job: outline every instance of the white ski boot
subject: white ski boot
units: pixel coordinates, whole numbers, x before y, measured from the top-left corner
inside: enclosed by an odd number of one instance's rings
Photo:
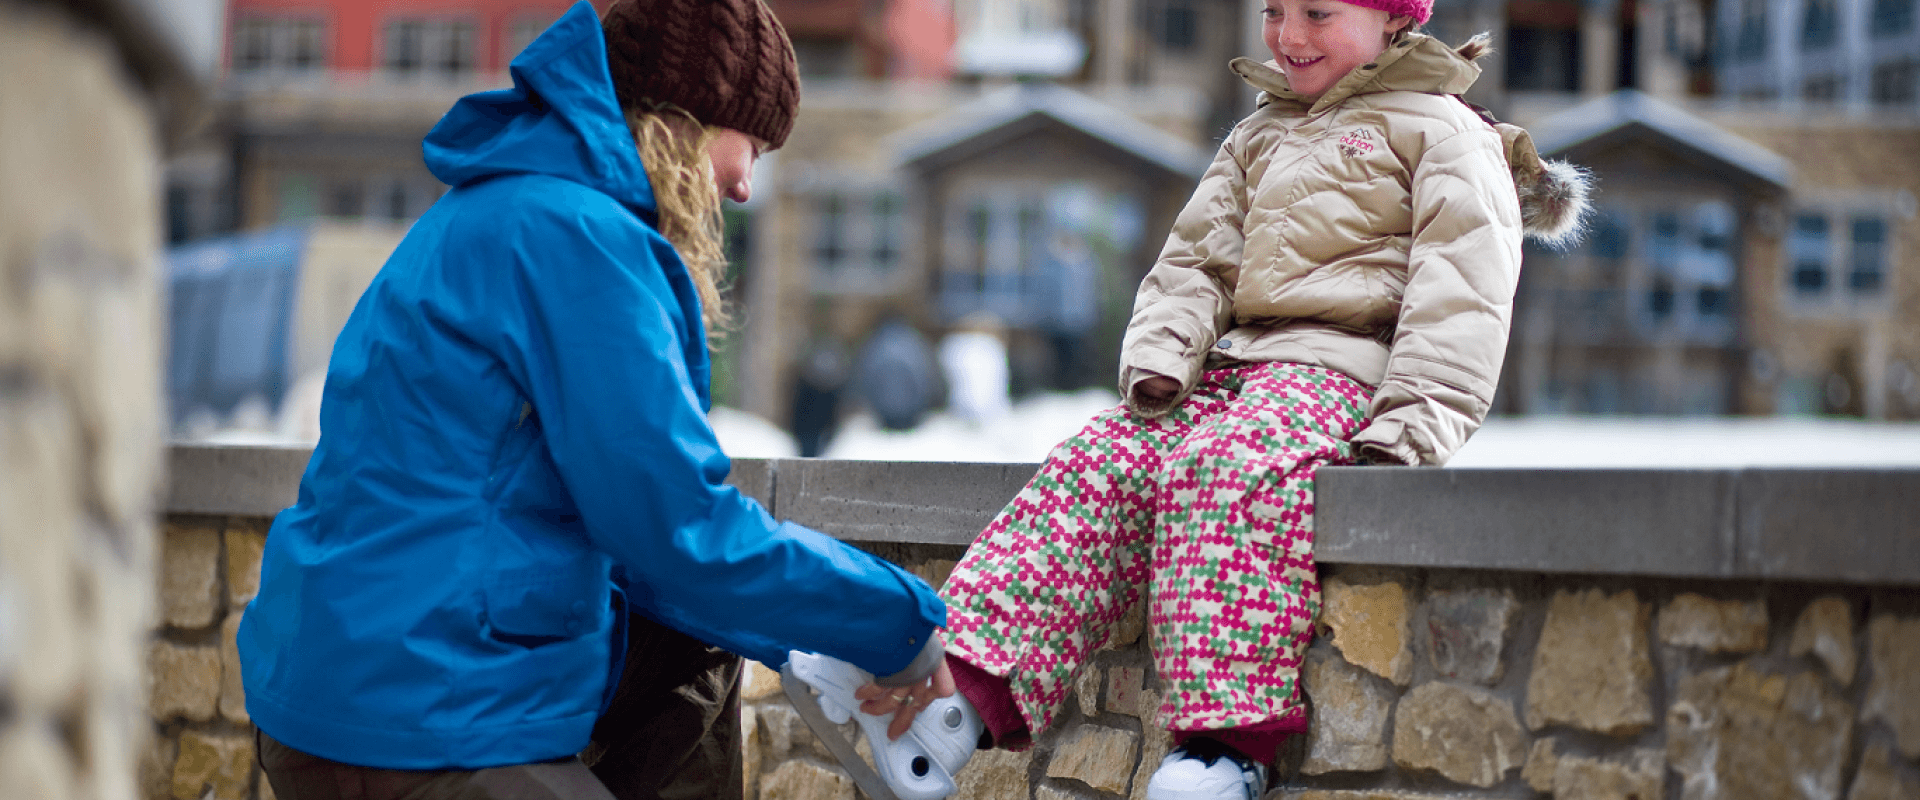
[[[782,672],[782,684],[791,703],[813,731],[872,800],[937,800],[955,793],[954,775],[970,759],[984,732],[984,723],[975,709],[960,693],[937,699],[919,712],[908,731],[895,741],[886,737],[891,715],[877,716],[862,712],[853,692],[874,680],[871,674],[841,660],[794,650]],[[854,743],[844,737],[839,726],[851,718],[857,722],[871,748],[879,775],[857,754]]]
[[[1147,800],[1259,800],[1265,789],[1268,768],[1209,738],[1195,738],[1176,748],[1164,758],[1149,782],[1145,795]]]

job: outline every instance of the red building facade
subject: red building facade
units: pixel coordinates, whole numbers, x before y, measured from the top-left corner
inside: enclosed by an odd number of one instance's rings
[[[382,73],[453,78],[504,71],[512,56],[570,6],[563,0],[234,0],[229,5],[229,31],[226,64],[232,73],[329,71],[339,73]]]

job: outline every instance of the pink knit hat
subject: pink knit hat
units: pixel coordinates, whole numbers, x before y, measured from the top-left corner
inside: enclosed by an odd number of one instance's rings
[[[1411,16],[1416,24],[1425,24],[1431,16],[1434,0],[1344,0],[1342,1],[1355,6],[1382,10],[1394,15],[1404,15]]]

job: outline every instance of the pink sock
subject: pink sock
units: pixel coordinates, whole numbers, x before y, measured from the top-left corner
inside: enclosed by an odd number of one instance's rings
[[[1031,745],[1031,735],[1026,722],[1014,703],[1010,686],[1005,678],[996,676],[949,653],[946,660],[960,693],[973,705],[993,738],[995,746],[1012,750],[1021,750]]]

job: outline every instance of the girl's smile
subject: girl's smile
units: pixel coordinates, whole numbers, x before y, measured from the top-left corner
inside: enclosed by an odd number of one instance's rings
[[[1373,60],[1384,50],[1391,36],[1411,23],[1411,17],[1353,5],[1337,0],[1266,0],[1262,33],[1263,40],[1275,57],[1293,90],[1309,97],[1317,98],[1355,68]]]

